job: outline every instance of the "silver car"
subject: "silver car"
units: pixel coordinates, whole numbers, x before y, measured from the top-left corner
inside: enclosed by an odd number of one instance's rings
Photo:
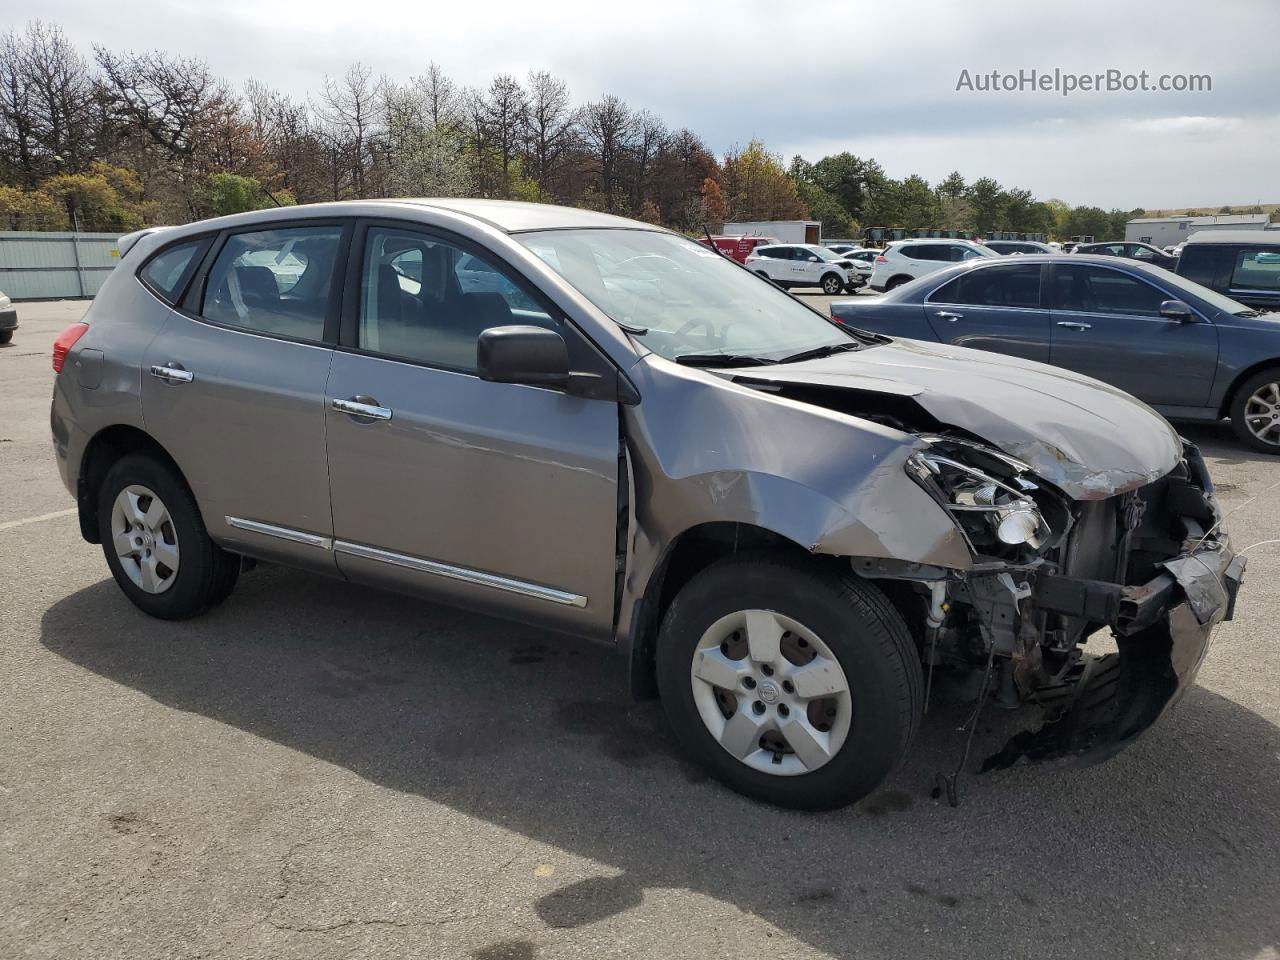
[[[637,695],[659,694],[679,741],[719,779],[750,796],[803,809],[839,806],[871,792],[903,757],[930,696],[961,690],[980,706],[1036,702],[1043,726],[1011,740],[987,766],[1054,757],[1103,758],[1138,736],[1192,681],[1214,625],[1230,615],[1244,563],[1231,552],[1202,459],[1156,413],[1127,395],[1071,372],[988,353],[862,333],[836,324],[712,250],[649,224],[547,205],[475,200],[400,200],[275,209],[131,235],[120,242],[122,257],[85,319],[57,339],[51,423],[57,462],[88,541],[100,543],[119,588],[141,611],[167,619],[189,618],[224,600],[254,560],[272,561],[580,635],[617,647]],[[1116,635],[1119,653],[1092,659],[1080,644],[1105,628]]]

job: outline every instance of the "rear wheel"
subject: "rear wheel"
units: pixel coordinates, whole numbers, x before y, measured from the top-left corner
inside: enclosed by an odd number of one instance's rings
[[[836,274],[830,273],[823,276],[821,280],[821,287],[825,295],[836,295],[840,293],[844,287],[844,281]]]
[[[1262,371],[1248,379],[1236,393],[1231,410],[1231,422],[1236,435],[1253,449],[1272,454],[1280,454],[1280,368],[1272,368]]]
[[[10,329],[8,330],[0,331],[0,346],[12,342],[14,335],[14,330]]]
[[[234,587],[239,574],[239,558],[220,549],[209,537],[191,493],[172,467],[147,454],[131,454],[118,460],[108,471],[99,490],[98,512],[100,540],[110,569],[124,594],[145,613],[164,619],[183,619],[196,616],[226,598]]]
[[[805,809],[829,809],[850,803],[872,792],[904,757],[922,708],[921,667],[906,625],[884,596],[873,586],[852,576],[783,558],[744,555],[715,563],[692,579],[677,596],[664,619],[657,648],[657,676],[665,711],[682,745],[718,779],[739,792],[774,804]]]
[[[897,276],[888,281],[885,287],[886,291],[894,289],[904,284],[909,282],[912,278],[904,276]]]

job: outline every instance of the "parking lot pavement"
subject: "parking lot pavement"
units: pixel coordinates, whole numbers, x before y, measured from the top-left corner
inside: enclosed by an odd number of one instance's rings
[[[928,716],[908,762],[883,790],[855,808],[823,815],[789,813],[752,803],[721,788],[680,759],[654,703],[630,704],[610,652],[555,635],[274,567],[247,573],[231,600],[203,619],[169,624],[139,614],[113,586],[98,548],[82,542],[48,450],[49,345],[83,304],[24,304],[18,339],[0,352],[0,954],[5,957],[206,958],[470,957],[477,960],[624,957],[1044,958],[1171,957],[1276,960],[1280,939],[1280,640],[1276,628],[1280,549],[1254,549],[1236,621],[1220,628],[1197,687],[1139,743],[1107,764],[1083,770],[1024,768],[968,778],[958,809],[930,797],[936,773],[957,763],[961,713],[943,709]],[[1242,450],[1223,428],[1195,428],[1228,508],[1240,505],[1280,479],[1278,463]],[[1239,545],[1280,537],[1275,494],[1239,512],[1230,524]],[[975,757],[998,745],[997,729],[984,727]]]

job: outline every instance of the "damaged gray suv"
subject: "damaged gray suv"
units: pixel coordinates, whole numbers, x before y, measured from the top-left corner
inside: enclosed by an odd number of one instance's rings
[[[617,647],[637,695],[659,694],[680,743],[718,779],[752,797],[799,808],[838,807],[872,791],[904,756],[938,674],[963,679],[977,700],[1039,704],[1045,724],[1012,740],[988,765],[1062,757],[1103,759],[1140,735],[1192,682],[1215,624],[1230,617],[1244,562],[1231,553],[1203,459],[1152,410],[1122,392],[1061,369],[982,352],[873,335],[841,327],[713,251],[660,228],[581,210],[476,199],[340,203],[271,210],[132,235],[121,240],[122,258],[85,318],[58,338],[51,421],[57,461],[88,541],[99,543],[122,592],[147,614],[177,620],[222,602],[254,560],[272,561],[588,637]],[[1091,657],[1081,646],[1109,629],[1119,652]]]

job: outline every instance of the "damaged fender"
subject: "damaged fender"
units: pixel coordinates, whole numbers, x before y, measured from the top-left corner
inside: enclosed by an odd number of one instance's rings
[[[966,571],[972,563],[971,554],[949,515],[904,471],[907,459],[925,444],[917,437],[876,423],[777,396],[650,356],[630,370],[644,403],[623,409],[623,430],[632,481],[627,557],[618,613],[619,642],[628,648],[638,635],[640,607],[671,548],[685,531],[710,522],[747,524],[779,535],[816,554],[892,559]]]

